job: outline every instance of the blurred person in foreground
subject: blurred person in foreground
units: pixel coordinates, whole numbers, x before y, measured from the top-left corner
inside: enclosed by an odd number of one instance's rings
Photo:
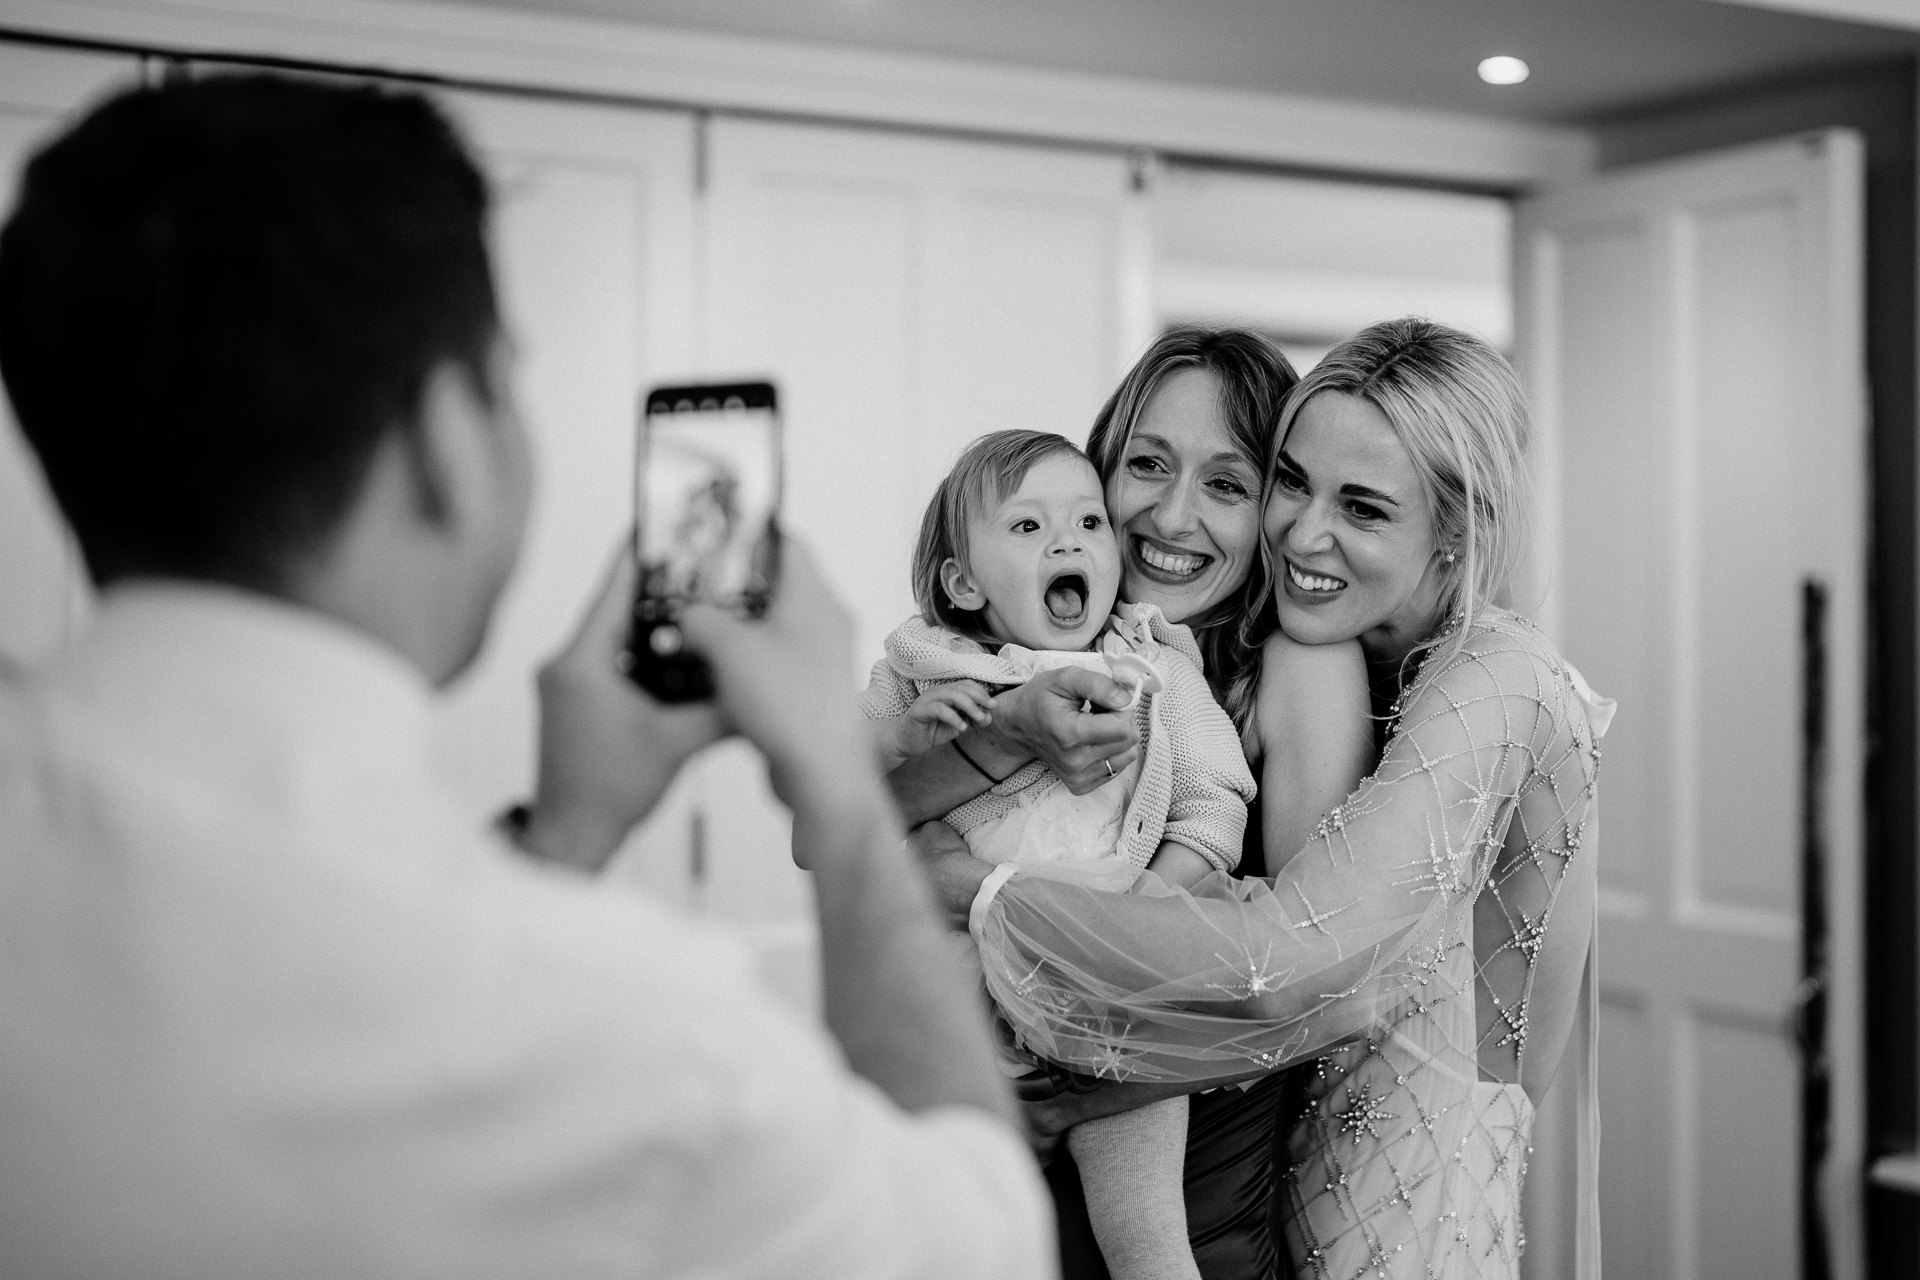
[[[687,630],[718,671],[714,706],[658,707],[617,674],[634,568],[621,557],[566,650],[540,673],[541,745],[537,794],[508,839],[472,828],[428,773],[432,696],[473,662],[520,545],[531,479],[485,249],[486,184],[442,117],[417,95],[236,76],[129,93],[103,105],[33,159],[0,244],[0,374],[103,597],[95,625],[70,652],[0,690],[0,1275],[41,1276],[1045,1276],[1053,1270],[1046,1202],[995,1066],[978,1001],[941,962],[940,929],[862,738],[852,696],[816,674],[848,666],[846,621],[800,553],[763,624],[696,610]],[[591,879],[693,750],[736,731],[764,750],[818,889],[828,1036],[763,991],[743,946],[723,932]]]

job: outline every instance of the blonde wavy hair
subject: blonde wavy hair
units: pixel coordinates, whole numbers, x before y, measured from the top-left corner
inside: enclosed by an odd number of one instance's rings
[[[1441,621],[1414,652],[1429,651],[1450,639],[1463,644],[1468,621],[1504,599],[1524,558],[1532,516],[1532,487],[1528,459],[1531,429],[1525,398],[1511,365],[1495,348],[1475,336],[1421,317],[1407,317],[1374,324],[1336,347],[1300,381],[1286,404],[1268,463],[1269,487],[1277,468],[1279,450],[1301,408],[1320,392],[1338,392],[1364,399],[1382,412],[1411,456],[1433,513],[1436,544],[1454,555],[1442,565]],[[1271,548],[1265,548],[1265,573],[1272,582]]]

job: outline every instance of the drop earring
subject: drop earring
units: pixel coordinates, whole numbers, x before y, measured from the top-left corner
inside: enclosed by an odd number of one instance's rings
[[[1456,554],[1451,550],[1446,552],[1443,558],[1445,563],[1452,564],[1456,561]]]

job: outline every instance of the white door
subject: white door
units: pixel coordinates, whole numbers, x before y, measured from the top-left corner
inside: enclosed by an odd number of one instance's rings
[[[65,645],[83,620],[91,596],[79,554],[47,489],[37,462],[13,420],[10,405],[0,396],[0,663],[26,664],[43,659]],[[131,58],[0,45],[0,209],[11,211],[22,168],[31,155],[75,110],[136,79],[139,65]]]
[[[823,679],[862,681],[889,631],[912,612],[909,561],[921,510],[961,446],[984,432],[1009,426],[1055,431],[1081,442],[1124,367],[1152,335],[1143,278],[1147,257],[1144,210],[1123,158],[817,128],[719,120],[710,127],[704,224],[702,362],[710,374],[770,374],[783,395],[787,461],[785,525],[807,541],[856,619],[856,671],[819,673]],[[810,951],[808,884],[788,863],[787,816],[772,799],[752,753],[734,748],[707,761],[708,904],[716,911],[736,912],[796,960]]]
[[[1799,1054],[1784,1028],[1802,973],[1802,583],[1812,577],[1827,587],[1827,766],[1822,827],[1833,963],[1827,1010],[1834,1075],[1834,1142],[1821,1191],[1837,1276],[1857,1276],[1860,1095],[1858,922],[1866,542],[1864,371],[1861,328],[1862,150],[1856,135],[1836,130],[1631,169],[1523,203],[1518,224],[1520,347],[1541,438],[1547,627],[1594,684],[1621,704],[1605,749],[1600,952],[1601,1199],[1605,1266],[1618,1277],[1766,1280],[1799,1276]],[[1546,1202],[1529,1206],[1534,1275],[1565,1274],[1564,1213]],[[1533,1193],[1545,1201],[1565,1191],[1565,1180],[1546,1168]]]
[[[870,663],[886,633],[912,609],[908,575],[912,539],[924,502],[962,446],[983,432],[1012,427],[1054,431],[1079,441],[1145,335],[1122,331],[1120,295],[1136,205],[1122,158],[827,129],[721,121],[712,125],[704,300],[703,361],[713,371],[770,373],[782,390],[788,455],[787,524],[811,543],[857,618],[860,651]]]
[[[693,125],[687,116],[480,94],[448,94],[440,99],[463,126],[493,185],[492,240],[504,325],[517,350],[516,388],[533,443],[536,479],[528,536],[480,661],[453,691],[438,715],[437,748],[445,773],[479,817],[529,794],[535,766],[534,670],[566,640],[631,520],[633,434],[641,386],[685,374],[691,363],[693,248]],[[672,897],[684,897],[689,879],[687,786],[679,786],[625,851],[616,870]]]

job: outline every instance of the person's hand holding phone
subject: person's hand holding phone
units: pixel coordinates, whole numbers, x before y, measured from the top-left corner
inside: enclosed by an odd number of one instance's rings
[[[847,680],[851,667],[851,618],[824,585],[804,547],[788,542],[779,592],[763,618],[750,619],[719,605],[689,605],[683,619],[689,643],[711,666],[717,693],[713,701],[663,704],[635,685],[622,671],[637,571],[630,544],[623,544],[595,600],[568,646],[541,669],[538,679],[541,724],[538,786],[521,841],[537,856],[594,871],[601,867],[652,809],[688,756],[736,731],[750,739],[767,756],[776,795],[795,807],[802,789],[817,804],[834,796],[865,801],[862,791],[878,791],[877,773]]]
[[[637,572],[631,541],[625,538],[597,596],[567,647],[539,671],[540,730],[538,784],[521,842],[537,856],[595,871],[605,864],[632,829],[652,810],[687,757],[726,734],[725,723],[717,706],[704,702],[664,706],[633,684],[623,671]]]
[[[715,703],[727,727],[748,737],[767,756],[774,792],[795,809],[803,786],[810,797],[845,795],[878,787],[878,771],[851,688],[852,626],[850,615],[824,584],[806,547],[788,538],[782,545],[781,583],[763,618],[752,620],[719,605],[689,604],[681,620],[690,648],[704,657],[714,673]]]

